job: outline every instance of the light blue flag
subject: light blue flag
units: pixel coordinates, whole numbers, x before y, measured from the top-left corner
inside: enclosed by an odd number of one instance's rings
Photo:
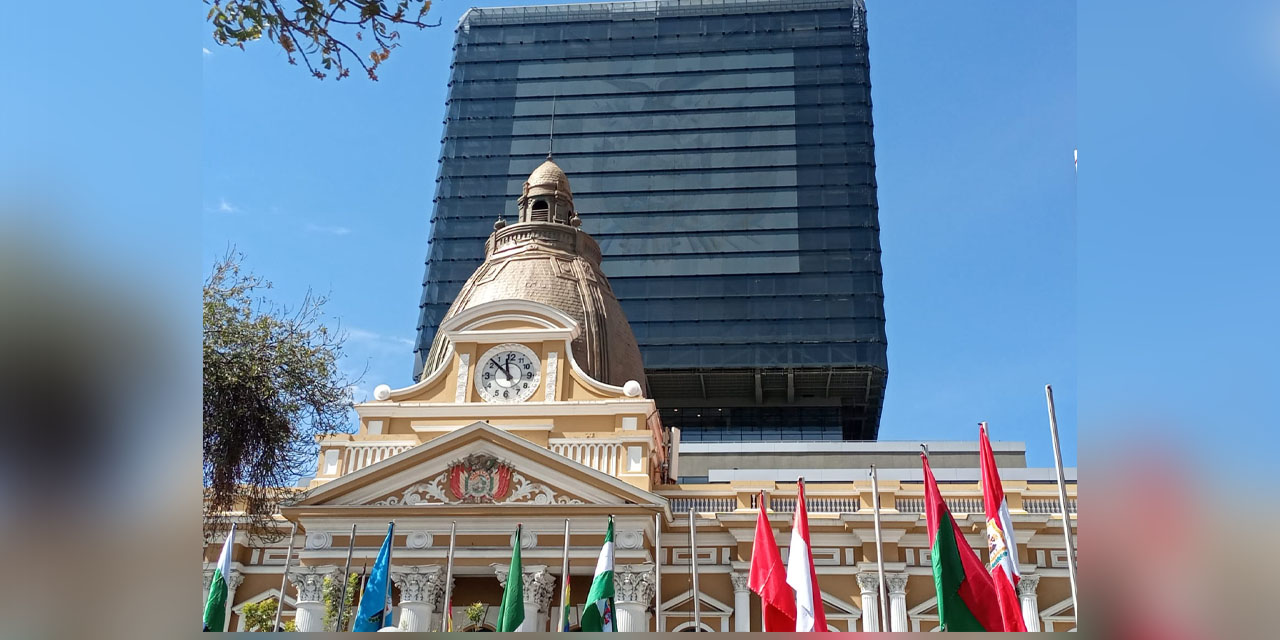
[[[389,591],[389,574],[391,547],[394,531],[394,523],[390,523],[386,538],[370,572],[360,599],[356,616],[352,630],[356,632],[375,632],[389,624],[390,620],[387,602]]]

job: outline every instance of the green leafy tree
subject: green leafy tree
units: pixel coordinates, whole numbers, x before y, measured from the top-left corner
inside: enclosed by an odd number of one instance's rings
[[[307,293],[300,306],[292,310],[272,303],[260,295],[271,283],[241,270],[242,255],[231,253],[216,262],[203,287],[203,461],[205,496],[205,535],[210,536],[234,518],[252,537],[271,542],[285,535],[274,516],[280,503],[294,499],[300,490],[293,487],[298,479],[316,470],[318,438],[348,429],[352,384],[339,369],[344,337],[323,326],[321,312],[326,299]]]
[[[342,582],[325,577],[323,587],[323,599],[325,606],[323,621],[326,629],[334,628],[334,623],[338,616],[338,602],[342,595]],[[345,604],[342,616],[342,627],[338,631],[345,631],[349,629],[355,611],[355,607],[360,580],[359,574],[352,573],[348,575],[347,586],[344,600]]]
[[[474,602],[465,609],[465,615],[472,625],[471,631],[481,631],[480,626],[486,616],[488,605],[481,602]]]
[[[258,602],[242,605],[241,614],[245,622],[245,630],[252,632],[267,632],[272,631],[279,600],[273,597]],[[294,621],[289,619],[282,624],[283,630],[289,632],[297,631]]]
[[[282,48],[291,64],[296,64],[299,57],[313,76],[322,80],[332,74],[339,79],[349,76],[351,59],[355,60],[372,80],[378,80],[376,70],[400,44],[400,28],[411,27],[421,29],[440,26],[440,21],[430,25],[424,21],[432,0],[203,0],[210,8],[207,19],[213,25],[213,39],[220,45],[244,48],[244,44],[265,37]],[[368,51],[363,55],[352,46],[352,37],[359,47]]]

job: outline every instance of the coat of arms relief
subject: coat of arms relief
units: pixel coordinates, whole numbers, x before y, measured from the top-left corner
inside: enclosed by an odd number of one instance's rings
[[[544,504],[584,504],[581,500],[558,492],[547,485],[529,480],[509,463],[489,454],[476,453],[449,464],[445,471],[423,482],[412,485],[405,489],[400,496],[390,496],[373,504],[383,506],[431,504],[508,504],[513,503]]]

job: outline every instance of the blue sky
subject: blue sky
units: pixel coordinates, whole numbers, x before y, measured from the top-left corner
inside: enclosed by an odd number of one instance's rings
[[[890,371],[881,435],[885,440],[974,439],[979,420],[987,420],[996,439],[1026,441],[1031,465],[1052,465],[1042,385],[1054,384],[1068,465],[1075,461],[1075,187],[1071,153],[1075,146],[1075,11],[1072,2],[919,3],[873,0],[868,5]],[[339,82],[313,80],[266,42],[242,51],[217,47],[206,36],[203,49],[202,190],[202,260],[206,266],[232,245],[247,255],[248,266],[277,285],[272,297],[284,303],[298,300],[308,287],[330,295],[329,312],[350,334],[347,366],[353,372],[369,369],[356,395],[363,396],[379,382],[401,387],[410,381],[411,355],[434,190],[453,27],[464,9],[480,2],[437,2],[430,15],[443,20],[442,28],[408,34],[374,84],[356,76]]]

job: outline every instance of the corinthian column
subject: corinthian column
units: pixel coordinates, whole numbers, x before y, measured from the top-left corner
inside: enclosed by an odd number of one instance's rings
[[[400,604],[402,613],[399,628],[403,631],[427,632],[434,612],[434,607],[443,589],[444,577],[439,566],[424,566],[393,567],[391,571],[391,579],[400,590],[401,597]]]
[[[649,632],[648,608],[655,595],[654,583],[655,574],[653,565],[627,565],[615,570],[615,595],[617,632]]]
[[[336,579],[339,572],[338,567],[333,565],[323,566],[300,566],[289,570],[287,575],[289,581],[297,591],[295,621],[298,631],[308,632],[313,631],[317,632],[324,631],[323,619],[324,615],[323,592],[323,584],[326,577]]]
[[[1040,576],[1033,574],[1022,575],[1017,585],[1017,591],[1026,628],[1028,632],[1041,632],[1038,603],[1037,589]]]
[[[906,587],[908,575],[904,573],[886,574],[886,579],[890,609],[890,631],[897,632],[907,632],[907,624]]]
[[[750,602],[749,573],[736,571],[730,573],[734,594],[734,632],[750,632]]]
[[[546,565],[537,565],[523,568],[524,621],[517,630],[523,632],[527,631],[536,632],[546,631],[551,597],[554,591],[555,579],[546,570]],[[509,566],[504,564],[493,564],[494,568],[501,586],[505,587],[508,576]]]
[[[857,580],[861,593],[861,603],[863,627],[862,632],[879,632],[879,605],[878,601],[879,581],[879,574],[872,572],[857,573]]]

